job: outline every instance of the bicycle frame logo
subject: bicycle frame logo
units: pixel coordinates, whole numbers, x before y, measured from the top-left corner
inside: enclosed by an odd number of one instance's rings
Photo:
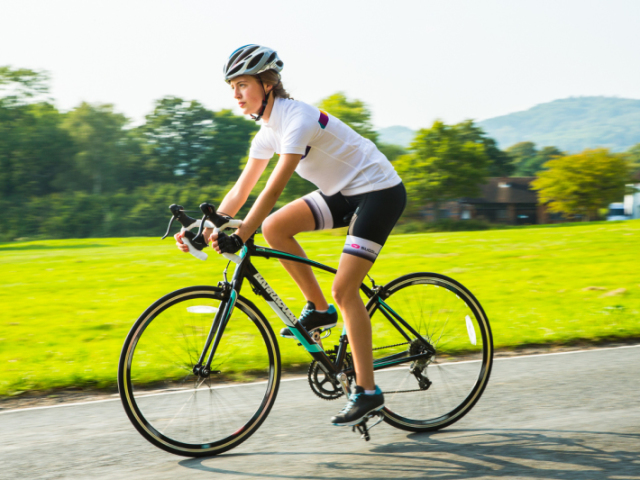
[[[253,276],[256,280],[263,288],[272,300],[267,302],[276,313],[283,321],[287,326],[294,327],[297,322],[297,318],[293,314],[260,274],[257,273]]]

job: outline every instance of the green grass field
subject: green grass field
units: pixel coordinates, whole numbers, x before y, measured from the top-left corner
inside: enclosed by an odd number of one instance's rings
[[[143,310],[161,296],[173,290],[191,285],[216,284],[226,263],[216,256],[204,262],[178,252],[170,239],[160,242],[158,238],[128,238],[120,239],[54,240],[0,245],[1,284],[0,355],[0,395],[11,395],[28,390],[73,387],[114,387],[119,350],[131,325]],[[640,220],[549,228],[533,228],[476,232],[399,235],[391,237],[371,273],[379,284],[413,271],[428,271],[446,274],[466,285],[482,303],[491,322],[496,348],[510,348],[534,344],[560,344],[581,341],[595,342],[621,338],[640,337],[640,274],[638,270],[640,246]],[[304,302],[298,290],[277,262],[257,259],[256,266],[294,312],[298,312]],[[327,233],[301,235],[301,242],[310,257],[336,267],[344,237]],[[297,366],[309,362],[307,353],[291,341],[279,340],[284,365]],[[266,304],[247,289],[242,293],[261,308],[278,332],[282,325]],[[331,275],[319,273],[321,284],[330,292]],[[328,340],[337,341],[336,331]]]

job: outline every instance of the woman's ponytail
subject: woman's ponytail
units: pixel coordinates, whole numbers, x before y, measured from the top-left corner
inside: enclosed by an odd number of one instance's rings
[[[275,70],[271,69],[264,72],[258,74],[258,76],[264,85],[269,85],[274,86],[272,90],[274,97],[278,97],[288,99],[292,99],[288,92],[285,89],[283,85],[279,73]]]

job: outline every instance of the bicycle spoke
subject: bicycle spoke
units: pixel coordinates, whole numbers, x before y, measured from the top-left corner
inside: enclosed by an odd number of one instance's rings
[[[376,382],[385,393],[386,420],[396,426],[416,431],[434,429],[455,421],[470,408],[478,396],[473,394],[476,390],[484,388],[490,369],[490,361],[483,331],[488,330],[488,323],[478,323],[479,314],[469,294],[444,277],[426,275],[422,277],[416,274],[402,277],[390,284],[398,287],[388,287],[391,294],[384,301],[421,336],[429,341],[436,353],[429,359],[413,361],[402,367],[376,371]],[[371,324],[376,326],[374,331],[374,358],[380,358],[378,352],[385,356],[405,350],[410,356],[424,351],[418,338],[402,346],[386,339],[397,338],[398,334],[384,316],[374,312]],[[420,380],[410,371],[409,365],[416,365],[420,370]],[[472,342],[468,328],[473,328],[475,337]],[[375,343],[385,340],[387,345],[380,345]],[[468,360],[478,360],[469,364]]]
[[[199,359],[214,321],[214,316],[206,314],[220,307],[220,299],[205,291],[210,287],[192,287],[206,292],[195,292],[192,296],[176,293],[180,300],[171,302],[171,294],[164,307],[148,310],[154,313],[152,318],[142,317],[137,321],[145,328],[132,328],[137,337],[127,339],[135,345],[134,349],[122,349],[130,355],[120,361],[126,368],[118,377],[124,376],[124,382],[120,384],[126,410],[134,424],[140,423],[140,432],[156,445],[175,453],[187,455],[223,451],[246,439],[264,419],[274,401],[279,377],[279,357],[275,337],[265,317],[239,297],[211,363],[211,373],[193,372],[194,366]],[[253,374],[240,373],[249,367]]]

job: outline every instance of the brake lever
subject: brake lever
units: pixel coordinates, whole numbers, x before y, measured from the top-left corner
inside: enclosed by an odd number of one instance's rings
[[[221,226],[221,219],[217,213],[215,207],[209,203],[205,202],[200,205],[200,209],[203,213],[202,220],[197,234],[195,235],[194,240],[198,241],[198,240],[202,235],[205,225],[206,220],[209,220],[217,227]]]
[[[197,220],[187,215],[186,214],[184,209],[181,205],[173,204],[169,206],[169,208],[172,214],[172,217],[170,221],[166,232],[162,239],[164,239],[170,234],[170,230],[175,220],[178,220],[182,225],[186,229]]]
[[[202,235],[203,231],[205,227],[205,223],[209,215],[205,214],[202,219],[197,233],[194,238],[194,241],[199,241],[199,240]],[[203,242],[206,243],[208,242]]]
[[[185,211],[184,210],[182,206],[175,204],[171,204],[169,208],[172,214],[172,218],[171,218],[166,232],[162,238],[160,239],[163,240],[170,234],[170,230],[172,226],[174,221],[179,218],[180,214]]]
[[[161,239],[162,240],[163,240],[168,236],[169,236],[172,225],[176,219],[176,217],[174,216],[172,216],[168,225],[167,231]]]

